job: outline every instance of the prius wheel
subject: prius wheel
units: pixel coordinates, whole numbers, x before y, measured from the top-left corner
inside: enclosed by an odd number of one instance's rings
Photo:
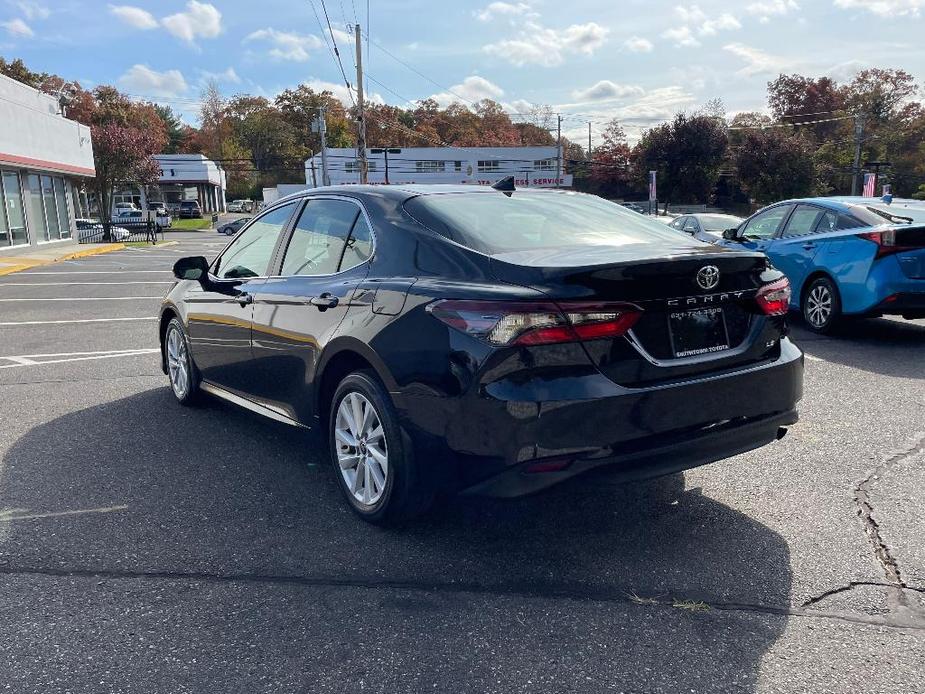
[[[819,277],[810,284],[804,292],[802,303],[802,313],[808,327],[815,332],[828,333],[835,329],[842,316],[840,297],[837,289],[832,280],[826,277]]]
[[[192,360],[186,335],[181,322],[175,318],[170,321],[165,333],[164,348],[168,374],[172,391],[177,399],[182,404],[188,404],[192,402],[198,393],[199,383],[198,375]]]
[[[337,481],[354,511],[368,522],[380,524],[405,520],[419,514],[429,505],[431,498],[415,469],[411,442],[402,431],[388,394],[372,372],[360,371],[349,375],[339,384],[331,404],[329,426],[331,455]]]

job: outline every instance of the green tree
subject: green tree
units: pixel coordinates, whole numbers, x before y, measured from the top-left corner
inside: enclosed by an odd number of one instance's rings
[[[736,152],[735,161],[740,184],[757,203],[765,204],[788,198],[807,196],[811,194],[814,182],[813,147],[807,140],[799,135],[786,132],[779,128],[746,132],[742,145]]]
[[[164,153],[169,154],[176,154],[181,152],[188,135],[187,128],[180,119],[173,111],[170,106],[154,104],[153,107],[158,117],[162,121],[167,139],[167,143],[164,148]]]

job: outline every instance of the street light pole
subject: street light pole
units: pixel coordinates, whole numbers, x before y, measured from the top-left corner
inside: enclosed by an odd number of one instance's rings
[[[400,154],[402,150],[399,148],[370,148],[370,154],[377,154],[381,153],[384,154],[385,184],[389,184],[389,171],[388,154]]]
[[[363,74],[362,55],[361,26],[358,23],[355,27],[356,55],[357,83],[358,135],[358,156],[360,168],[360,184],[367,184],[368,166],[366,148],[366,129],[364,107]]]

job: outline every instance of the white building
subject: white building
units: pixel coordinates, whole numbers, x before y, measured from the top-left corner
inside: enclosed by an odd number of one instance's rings
[[[226,174],[223,168],[201,154],[160,154],[153,157],[158,163],[162,172],[157,184],[146,187],[124,187],[114,193],[112,204],[130,202],[142,209],[146,209],[148,202],[164,202],[169,207],[177,206],[182,201],[198,200],[204,214],[215,212],[224,212],[226,208]]]
[[[86,215],[87,198],[82,186],[95,174],[90,128],[61,116],[56,98],[0,74],[0,201],[0,255],[14,247],[26,248],[44,244],[65,242],[71,239],[75,231],[75,218]]]
[[[368,184],[419,184],[432,183],[490,185],[508,176],[515,175],[515,185],[519,187],[569,187],[572,183],[572,175],[557,175],[558,154],[556,146],[540,147],[410,147],[383,149],[367,149],[368,169]],[[356,148],[329,148],[327,152],[328,172],[331,185],[359,183],[359,165]],[[311,187],[322,185],[322,157],[320,153],[306,161],[306,182]]]

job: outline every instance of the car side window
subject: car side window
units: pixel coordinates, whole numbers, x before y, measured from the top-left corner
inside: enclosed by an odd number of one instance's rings
[[[829,210],[823,212],[816,225],[815,232],[818,233],[824,233],[836,230],[836,228],[838,217],[837,213]]]
[[[220,258],[217,271],[218,277],[228,279],[266,276],[275,246],[295,207],[294,202],[273,209],[253,221],[247,229],[233,241]]]
[[[344,200],[324,199],[314,199],[307,203],[294,229],[283,261],[282,274],[286,276],[300,275],[307,276],[335,274],[338,270],[348,237],[360,213],[359,205]]]
[[[743,228],[742,236],[752,239],[766,239],[774,236],[789,212],[793,207],[790,205],[781,205],[762,212],[756,215],[746,222]]]
[[[859,228],[867,225],[865,223],[853,216],[843,214],[838,216],[836,227],[837,230],[842,230]]]
[[[372,234],[366,218],[361,214],[357,219],[347,241],[338,271],[343,271],[359,265],[367,260],[372,255]]]
[[[698,225],[696,219],[693,217],[688,217],[683,227],[683,231],[691,233],[697,233],[698,229]]]
[[[673,220],[670,224],[670,226],[676,229],[682,229],[687,218],[683,216]]]
[[[796,237],[805,236],[813,233],[820,215],[825,212],[821,209],[808,205],[801,204],[797,206],[787,223],[783,233],[783,237]]]

